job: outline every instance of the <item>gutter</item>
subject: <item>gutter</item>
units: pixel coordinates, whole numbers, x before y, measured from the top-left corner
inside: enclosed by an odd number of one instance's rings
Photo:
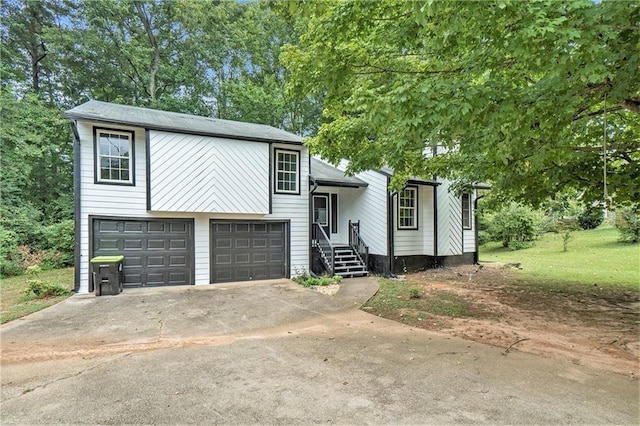
[[[308,199],[309,207],[308,211],[309,217],[309,240],[308,238],[309,246],[309,273],[311,276],[315,276],[312,269],[313,265],[313,249],[312,245],[313,225],[313,193],[317,190],[318,186],[318,182],[313,176],[309,175],[309,179],[310,183],[313,182],[313,188],[309,191],[309,195]]]
[[[394,220],[393,197],[398,194],[387,190],[388,192],[387,221],[388,219],[387,228],[387,250],[389,258],[389,266],[388,275],[392,277],[395,276],[394,269],[395,261],[394,232]],[[389,187],[391,178],[387,175],[387,188]]]

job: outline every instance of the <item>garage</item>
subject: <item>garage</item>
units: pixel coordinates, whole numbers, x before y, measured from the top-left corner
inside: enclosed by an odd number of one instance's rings
[[[91,218],[92,242],[91,252],[93,257],[97,256],[121,254],[125,256],[124,267],[124,287],[164,286],[183,285],[193,284],[194,272],[194,249],[193,220],[177,219],[161,219],[147,220],[104,218]]]
[[[216,283],[256,280],[275,279],[289,276],[289,223],[280,221],[211,221],[211,282]]]

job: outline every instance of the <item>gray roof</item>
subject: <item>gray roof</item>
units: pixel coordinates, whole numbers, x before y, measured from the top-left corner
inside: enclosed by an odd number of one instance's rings
[[[266,125],[233,121],[137,107],[116,104],[92,100],[88,102],[70,109],[64,113],[64,118],[134,126],[157,130],[245,140],[264,142],[280,142],[290,144],[302,144],[302,138],[291,133]]]
[[[340,170],[318,159],[311,157],[311,181],[319,185],[324,186],[353,187],[354,188],[367,186],[369,184],[355,177],[347,176]]]

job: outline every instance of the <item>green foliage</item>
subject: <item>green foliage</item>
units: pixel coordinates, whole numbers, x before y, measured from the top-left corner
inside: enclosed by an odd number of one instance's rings
[[[420,289],[416,287],[412,287],[409,291],[409,297],[412,299],[417,299],[421,297],[421,293]]]
[[[44,282],[40,280],[36,279],[31,279],[27,281],[27,286],[24,290],[24,295],[29,299],[38,299],[50,297],[70,295],[72,292],[68,289],[58,284]]]
[[[566,231],[562,234],[563,250],[565,252],[569,251],[568,250],[568,246],[570,241],[573,240],[573,236],[571,232],[572,231]]]
[[[541,220],[539,214],[528,207],[512,202],[502,208],[493,218],[490,225],[490,231],[493,241],[500,241],[504,247],[508,247],[513,250],[517,250],[531,247],[535,239],[539,236],[541,229]]]
[[[640,219],[639,208],[637,204],[629,204],[616,209],[615,214],[615,225],[619,232],[621,242],[638,243],[640,240]]]
[[[292,278],[293,281],[306,287],[319,286],[325,286],[335,284],[339,284],[342,280],[342,276],[336,275],[332,277],[313,277],[307,274],[303,274]]]
[[[297,43],[285,47],[282,57],[291,72],[290,89],[301,94],[325,94],[325,105],[318,134],[307,141],[312,151],[336,163],[343,158],[351,159],[350,172],[390,166],[395,170],[394,185],[400,188],[410,176],[440,176],[461,182],[487,182],[507,199],[518,199],[535,204],[562,190],[582,190],[584,202],[603,199],[603,132],[607,132],[607,178],[610,196],[618,201],[640,199],[640,80],[637,76],[640,66],[638,21],[640,14],[639,2],[574,0],[463,2],[451,0],[420,2],[349,0],[325,2],[283,2],[279,10],[285,16],[302,15],[300,26],[304,32]],[[425,155],[437,148],[438,156]]]
[[[604,213],[602,208],[598,207],[591,206],[587,206],[577,217],[577,221],[581,228],[584,230],[594,229],[601,225],[604,220]]]

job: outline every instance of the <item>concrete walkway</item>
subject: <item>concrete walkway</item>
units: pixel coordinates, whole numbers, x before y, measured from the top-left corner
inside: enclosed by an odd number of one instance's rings
[[[119,296],[77,295],[58,305],[0,327],[2,401],[0,423],[5,424],[293,424],[320,423],[357,424],[436,424],[453,423],[552,424],[636,424],[640,423],[638,380],[515,352],[503,356],[501,349],[427,332],[373,316],[357,309],[378,290],[375,279],[346,279],[336,296],[326,296],[286,280],[222,286],[182,287],[127,290]]]

